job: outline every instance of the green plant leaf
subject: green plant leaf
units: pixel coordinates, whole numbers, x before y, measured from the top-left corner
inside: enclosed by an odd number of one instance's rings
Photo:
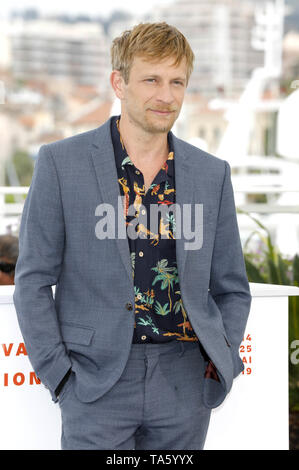
[[[258,269],[245,255],[244,257],[247,275],[249,282],[264,283],[268,282],[267,281],[260,273],[260,272]]]

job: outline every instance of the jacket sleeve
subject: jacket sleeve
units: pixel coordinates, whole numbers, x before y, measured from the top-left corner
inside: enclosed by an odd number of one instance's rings
[[[61,337],[51,286],[56,285],[58,281],[63,259],[65,236],[63,213],[59,182],[54,161],[48,145],[44,145],[40,149],[35,165],[31,183],[23,208],[19,234],[19,255],[16,266],[15,275],[15,288],[13,299],[20,327],[31,364],[43,384],[53,392],[71,366],[71,362],[68,356]]]
[[[239,347],[242,341],[250,309],[252,299],[247,276],[241,243],[239,231],[231,177],[231,169],[228,162],[224,160],[225,166],[225,172],[219,211],[211,266],[210,281],[210,292],[221,313],[224,327],[232,356],[234,368],[234,378],[245,368],[239,356]]]

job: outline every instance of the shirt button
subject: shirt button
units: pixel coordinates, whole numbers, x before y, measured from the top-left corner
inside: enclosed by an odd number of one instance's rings
[[[146,210],[144,209],[141,211],[142,215],[145,215],[146,214]]]
[[[141,338],[142,340],[146,340],[147,336],[146,338],[146,335],[145,335],[141,336]]]
[[[140,173],[140,171],[139,170],[135,170],[135,173],[139,175]]]
[[[131,302],[127,302],[129,303],[126,303],[126,309],[128,310],[132,310],[133,308],[133,306]]]
[[[141,257],[145,256],[144,255],[143,251],[139,251],[139,256]]]

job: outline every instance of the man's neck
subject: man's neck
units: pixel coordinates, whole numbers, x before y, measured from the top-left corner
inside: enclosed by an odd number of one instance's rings
[[[135,166],[142,168],[158,166],[163,164],[163,162],[167,160],[169,150],[168,147],[167,133],[149,134],[136,126],[129,124],[126,120],[121,118],[119,125],[119,130],[127,152]]]

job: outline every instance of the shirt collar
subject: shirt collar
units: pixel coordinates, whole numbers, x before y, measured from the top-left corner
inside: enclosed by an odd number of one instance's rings
[[[114,149],[116,165],[118,169],[122,168],[126,165],[134,165],[127,153],[119,131],[118,124],[121,116],[113,116],[111,120],[111,133],[112,141]],[[163,167],[167,170],[167,174],[170,178],[174,175],[174,152],[173,141],[172,136],[170,131],[167,136],[169,152],[168,157]]]

